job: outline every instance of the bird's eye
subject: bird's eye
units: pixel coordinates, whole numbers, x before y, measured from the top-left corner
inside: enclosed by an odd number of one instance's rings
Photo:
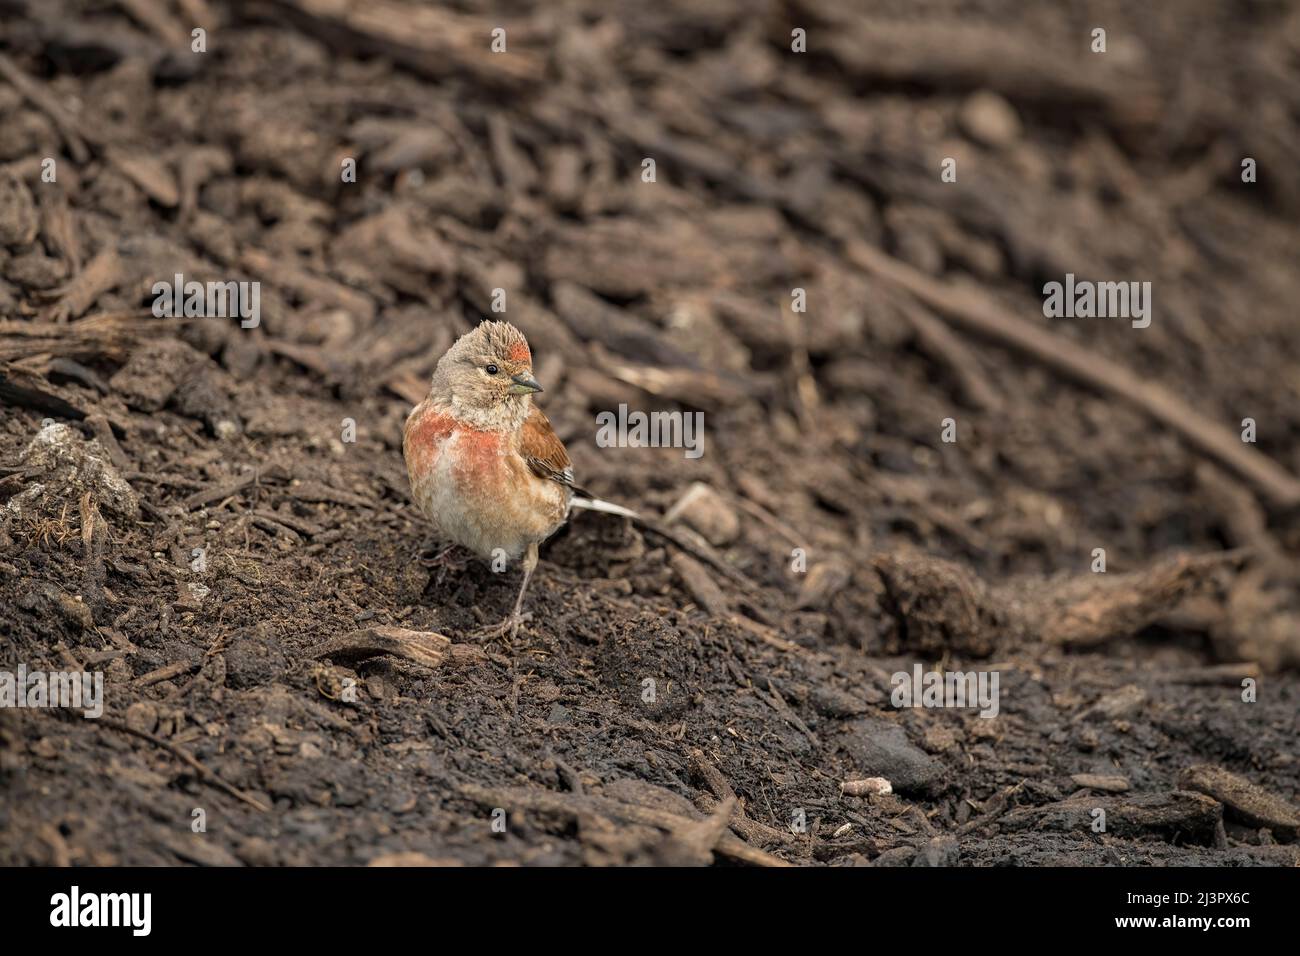
[[[486,372],[490,375],[496,375],[499,370],[497,365],[493,364],[486,365]]]

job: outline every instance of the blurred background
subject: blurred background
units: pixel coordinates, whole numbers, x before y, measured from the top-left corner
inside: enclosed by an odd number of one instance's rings
[[[64,775],[101,773],[105,745],[82,727],[0,724],[24,776],[59,791],[50,811],[78,821],[43,843],[34,827],[0,851],[6,861],[366,862],[404,811],[368,794],[376,782],[419,803],[458,784],[472,753],[501,784],[556,773],[493,707],[504,692],[517,719],[585,726],[549,739],[577,768],[640,767],[658,786],[686,787],[689,746],[711,746],[725,721],[753,721],[754,742],[714,757],[742,793],[772,797],[763,819],[779,829],[790,800],[816,801],[808,767],[837,780],[861,753],[827,742],[887,692],[878,657],[1015,659],[1062,670],[1059,684],[1009,729],[1025,766],[1047,759],[1046,738],[1107,687],[1210,667],[1209,683],[1292,670],[1299,661],[1300,285],[1300,6],[1289,2],[676,2],[416,3],[405,0],[0,0],[0,592],[13,617],[0,626],[4,659],[98,665],[123,689],[114,706],[149,733],[206,751],[227,776],[308,826],[347,806],[380,829],[346,847],[315,832],[273,850],[254,823],[219,846],[164,834],[91,846],[67,835],[100,828]],[[677,522],[715,563],[687,561],[630,526],[586,515],[547,547],[532,599],[549,608],[529,650],[492,648],[505,672],[428,677],[362,667],[369,730],[320,715],[339,667],[304,663],[311,645],[369,621],[458,634],[505,607],[514,585],[473,564],[425,567],[435,542],[410,507],[400,450],[402,422],[447,346],[482,318],[508,318],[528,335],[549,415],[587,489]],[[597,448],[595,414],[619,408],[704,412],[706,452]],[[154,285],[174,278],[260,282],[260,324],[151,316]],[[1043,317],[1043,285],[1065,278],[1152,283],[1152,320]],[[1293,713],[1266,733],[1236,710],[1221,715],[1222,753],[1251,758],[1293,793],[1295,767],[1270,761],[1294,742],[1294,677],[1285,678]],[[665,710],[639,743],[601,734],[632,712],[644,668],[664,669],[695,697]],[[1006,782],[1006,760],[958,747],[972,780],[948,791],[919,788],[942,821]],[[677,851],[652,841],[602,849],[565,844],[547,862],[625,862]],[[141,765],[121,778],[123,814],[140,814],[160,781]],[[379,743],[437,735],[415,771],[394,765]],[[1191,747],[1202,713],[1184,705],[1169,748]],[[441,853],[451,825],[432,812],[422,852]],[[45,417],[74,427],[33,444]],[[461,860],[498,852],[466,844],[446,851]],[[521,658],[538,668],[520,704]],[[959,760],[937,744],[926,760]]]

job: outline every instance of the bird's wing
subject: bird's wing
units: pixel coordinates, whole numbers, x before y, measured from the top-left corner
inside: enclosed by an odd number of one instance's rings
[[[520,453],[534,474],[541,478],[556,481],[573,489],[573,468],[566,449],[543,412],[534,404],[521,429],[520,442]]]

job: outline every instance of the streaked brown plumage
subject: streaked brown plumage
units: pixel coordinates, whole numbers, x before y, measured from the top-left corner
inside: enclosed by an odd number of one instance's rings
[[[531,395],[542,388],[532,379],[532,356],[523,334],[507,322],[485,322],[456,341],[438,363],[428,397],[413,409],[405,424],[403,449],[414,500],[422,512],[447,538],[489,560],[503,552],[509,560],[523,559],[524,577],[513,611],[498,629],[515,633],[522,620],[522,602],[538,559],[538,545],[564,524],[573,500],[572,468],[567,452],[542,411],[532,404]]]

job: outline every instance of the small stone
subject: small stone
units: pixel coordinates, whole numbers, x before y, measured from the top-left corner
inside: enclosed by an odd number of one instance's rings
[[[1088,753],[1096,751],[1100,744],[1100,738],[1096,730],[1091,727],[1083,726],[1076,728],[1074,735],[1074,742],[1077,749],[1083,752]]]
[[[735,511],[712,487],[701,482],[694,482],[666,515],[664,520],[669,524],[680,521],[695,530],[711,544],[721,546],[734,541],[739,535],[740,523]]]
[[[990,91],[978,91],[967,98],[960,110],[958,121],[963,131],[974,141],[989,147],[1004,147],[1019,139],[1021,131],[1021,123],[1015,110],[1004,98]]]
[[[926,728],[923,734],[922,747],[930,753],[944,753],[957,743],[957,734],[952,728],[937,725]]]
[[[156,706],[152,703],[147,701],[137,701],[128,707],[125,716],[125,721],[127,725],[138,732],[152,734],[158,723],[158,714]]]
[[[112,465],[109,456],[97,440],[87,441],[78,430],[62,423],[52,422],[40,430],[20,456],[22,465],[42,472],[41,492],[36,498],[31,497],[35,485],[9,501],[8,508],[20,513],[35,506],[38,500],[49,501],[50,510],[59,510],[63,503],[79,501],[84,492],[93,492],[98,503],[118,515],[135,520],[139,518],[139,502],[136,493]],[[20,498],[23,502],[18,508],[14,505]]]
[[[866,774],[881,777],[889,781],[894,789],[901,792],[928,792],[938,787],[943,773],[943,765],[911,743],[902,727],[883,718],[862,718],[847,723],[839,740],[840,745],[850,756],[854,765]]]

